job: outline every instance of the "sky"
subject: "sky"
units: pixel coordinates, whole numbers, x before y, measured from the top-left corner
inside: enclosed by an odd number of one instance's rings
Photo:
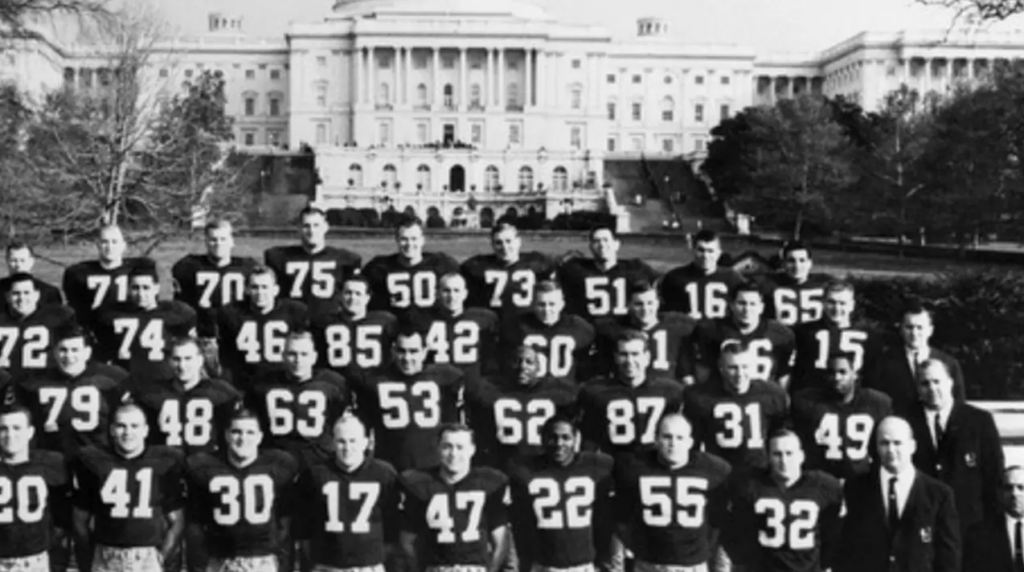
[[[904,29],[948,29],[952,23],[953,13],[941,8],[925,7],[907,0],[531,0],[558,20],[601,25],[615,37],[634,36],[635,19],[652,14],[667,19],[672,27],[672,35],[685,43],[706,44],[737,44],[771,52],[798,51],[820,51],[862,31],[892,31]],[[206,31],[206,13],[218,10],[243,16],[245,33],[259,37],[279,37],[286,32],[289,22],[317,22],[330,12],[335,0],[152,0],[165,15],[170,24],[184,34],[198,34]],[[1024,16],[1000,26],[1016,29],[1024,26]]]

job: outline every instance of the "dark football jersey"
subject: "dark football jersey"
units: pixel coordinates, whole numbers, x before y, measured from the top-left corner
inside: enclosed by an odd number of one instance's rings
[[[268,248],[264,254],[265,264],[276,273],[282,297],[293,299],[312,306],[319,302],[333,300],[345,279],[357,273],[362,265],[361,256],[349,250],[328,246],[315,253],[309,253],[301,244]]]
[[[175,301],[160,301],[156,307],[148,310],[125,305],[102,313],[98,316],[96,331],[98,357],[141,377],[164,378],[172,373],[166,359],[166,349],[173,338],[187,337],[195,333],[197,321],[196,312],[186,304]]]
[[[515,263],[507,265],[494,254],[475,255],[462,263],[461,272],[466,281],[469,295],[466,302],[467,307],[488,308],[503,315],[510,315],[532,307],[535,286],[538,282],[552,278],[557,265],[549,258],[540,252],[523,252]]]
[[[285,343],[290,332],[308,329],[308,309],[303,303],[292,300],[278,300],[273,309],[265,314],[259,313],[248,301],[225,306],[218,314],[219,349],[221,365],[230,375],[232,383],[240,389],[248,389],[253,377],[266,365],[282,363]]]
[[[95,326],[95,320],[99,313],[118,304],[126,303],[129,298],[129,277],[136,269],[156,269],[156,264],[151,258],[125,258],[120,266],[110,270],[103,268],[97,260],[84,261],[67,268],[63,276],[62,287],[68,304],[75,312],[78,321],[82,326],[90,329]]]
[[[596,556],[593,527],[595,515],[608,514],[613,489],[612,458],[599,453],[581,452],[573,462],[563,467],[540,457],[524,459],[511,465],[508,471],[512,501],[510,516],[520,558],[537,565],[556,568],[568,568],[594,563]]]
[[[226,265],[219,266],[206,255],[190,254],[175,263],[171,271],[175,287],[175,299],[188,305],[196,311],[198,321],[197,332],[200,337],[217,337],[216,313],[219,308],[245,299],[246,281],[258,263],[250,257],[231,257]]]
[[[56,368],[29,373],[18,382],[24,392],[26,405],[31,410],[35,431],[35,446],[44,449],[62,452],[73,457],[82,447],[91,446],[105,447],[109,442],[109,423],[113,410],[112,403],[120,395],[122,382],[127,378],[127,372],[115,366],[91,362],[83,373],[74,378],[70,378]]]
[[[597,333],[595,360],[595,373],[599,375],[612,375],[616,370],[615,357],[618,336],[626,329],[636,329],[647,334],[651,360],[647,375],[680,380],[684,377],[693,374],[694,355],[693,335],[697,321],[683,314],[675,313],[662,313],[655,324],[647,329],[636,325],[628,318],[612,318],[600,320],[595,324]]]
[[[205,378],[187,391],[177,379],[169,378],[154,380],[133,377],[125,384],[147,416],[150,428],[148,439],[150,444],[166,446],[181,449],[187,456],[201,452],[212,452],[221,443],[229,407],[242,396],[233,386],[223,380]]]
[[[800,435],[805,453],[805,468],[823,470],[840,479],[846,479],[866,473],[870,469],[871,461],[872,438],[874,429],[881,420],[892,413],[892,405],[889,397],[875,390],[858,388],[851,403],[843,403],[833,391],[817,388],[810,388],[792,395],[791,418],[794,430]]]
[[[266,434],[265,446],[282,449],[292,454],[302,465],[324,457],[333,450],[332,425],[350,406],[345,379],[331,370],[318,370],[313,372],[313,377],[303,382],[296,382],[283,367],[265,368],[255,379],[253,394],[256,400]]]
[[[72,464],[75,506],[93,515],[93,541],[98,544],[114,547],[161,547],[166,529],[166,515],[184,507],[184,456],[179,450],[151,445],[140,455],[131,459],[125,459],[109,448],[88,448],[81,451]]]
[[[773,318],[784,325],[792,327],[798,324],[817,321],[822,318],[824,307],[824,288],[832,278],[825,275],[815,274],[809,275],[807,280],[802,283],[797,283],[787,274],[781,273],[772,276],[767,280],[765,316]]]
[[[49,549],[51,525],[56,524],[66,528],[69,521],[69,505],[70,479],[63,455],[57,452],[36,450],[31,452],[27,462],[18,464],[0,463],[0,558],[16,558],[41,554]]]
[[[426,343],[429,349],[428,363],[449,364],[463,371],[467,376],[474,377],[493,372],[499,365],[497,351],[499,335],[499,319],[497,314],[490,310],[482,308],[469,308],[457,316],[452,316],[449,312],[439,309],[424,314],[429,327],[427,332]]]
[[[399,526],[399,499],[398,476],[391,464],[375,459],[368,459],[351,473],[342,470],[335,462],[326,462],[308,468],[299,477],[297,487],[299,502],[296,507],[295,537],[310,540],[313,564],[338,569],[369,567],[383,564],[385,560],[385,543],[396,540]]]
[[[647,450],[654,446],[658,422],[665,413],[679,412],[682,403],[683,385],[676,381],[665,378],[649,378],[639,386],[633,387],[614,377],[596,379],[584,385],[579,396],[579,410],[581,414],[581,431],[584,441],[613,456]]]
[[[33,277],[33,281],[38,292],[40,293],[39,306],[59,305],[64,303],[64,298],[59,288],[37,278]],[[5,294],[10,289],[11,281],[11,276],[0,279],[0,313],[7,312],[9,307]]]
[[[627,314],[628,304],[628,285],[633,282],[643,280],[654,283],[659,275],[644,261],[637,259],[620,259],[611,269],[601,270],[593,258],[573,258],[563,263],[557,272],[557,278],[563,288],[566,302],[565,313],[579,316],[590,322],[610,316],[623,316]]]
[[[458,421],[463,400],[464,376],[459,369],[446,365],[428,365],[418,375],[406,376],[390,366],[349,380],[358,414],[368,426],[373,428],[375,439],[375,455],[401,470],[427,467],[436,463],[436,447],[439,427],[444,423]]]
[[[488,566],[490,561],[490,532],[508,524],[507,505],[510,501],[507,476],[493,469],[475,467],[460,481],[450,484],[444,481],[436,468],[428,470],[410,470],[401,475],[404,504],[402,515],[402,529],[414,533],[423,540],[425,561],[421,562],[421,566]]]
[[[726,534],[737,539],[742,547],[740,552],[750,569],[766,572],[818,572],[829,567],[822,562],[822,550],[828,542],[834,539],[843,498],[840,482],[827,473],[810,470],[805,472],[794,484],[785,488],[776,483],[769,472],[758,472],[745,479],[739,479],[732,495],[732,517]]]
[[[824,318],[818,321],[800,324],[794,328],[796,352],[789,390],[792,393],[808,387],[830,387],[826,377],[829,360],[836,355],[853,354],[858,369],[870,363],[878,350],[878,340],[868,327],[854,322],[850,328],[839,328],[832,322]]]
[[[691,263],[674,269],[665,274],[659,286],[659,292],[663,303],[662,310],[682,313],[697,319],[714,319],[727,317],[729,293],[733,287],[744,282],[744,278],[736,271],[730,268],[719,268],[710,274],[705,274],[703,270]]]
[[[694,566],[707,562],[711,555],[710,529],[721,526],[727,499],[726,480],[731,470],[729,464],[718,457],[694,450],[687,465],[674,469],[665,467],[655,451],[636,458],[626,457],[615,467],[615,485],[618,520],[630,529],[635,559],[649,563],[680,566]]]
[[[698,384],[688,389],[684,395],[684,414],[692,425],[696,443],[702,443],[706,451],[721,457],[730,463],[736,471],[767,467],[767,439],[770,434],[784,425],[788,418],[788,395],[779,385],[757,380],[752,381],[748,390],[740,395],[735,395],[726,390],[721,380],[714,378],[705,383]]]
[[[531,456],[542,452],[541,429],[548,419],[558,414],[575,417],[578,386],[571,382],[553,379],[538,382],[531,386],[522,386],[512,379],[491,378],[469,385],[466,392],[466,411],[467,423],[475,430],[477,451],[474,457],[475,464],[501,468],[511,459],[522,456]]]
[[[747,343],[754,354],[752,377],[764,381],[775,381],[784,376],[788,375],[795,345],[794,333],[788,328],[777,322],[763,319],[754,330],[746,334],[741,333],[732,318],[704,320],[699,323],[694,334],[700,363],[712,371],[717,370],[722,346],[728,342],[737,341]]]
[[[252,463],[244,467],[236,467],[220,455],[200,453],[188,458],[185,472],[190,522],[204,526],[207,551],[212,558],[270,556],[277,550],[281,514],[290,514],[294,495],[294,482],[299,468],[295,459],[286,452],[274,450],[263,450]]]
[[[14,377],[30,370],[44,370],[51,364],[50,352],[57,332],[75,322],[74,312],[71,308],[61,305],[41,306],[30,315],[21,318],[13,316],[8,312],[0,313],[0,367],[7,369]]]
[[[311,316],[311,329],[318,352],[318,366],[332,369],[344,375],[356,372],[380,367],[390,360],[390,349],[397,331],[397,320],[393,314],[381,311],[369,311],[363,318],[355,320],[336,307],[333,312],[319,312]]]
[[[532,314],[525,314],[516,320],[504,320],[499,343],[501,364],[509,363],[519,346],[532,346],[537,352],[540,378],[555,378],[572,381],[583,381],[591,377],[593,352],[596,334],[593,326],[577,315],[564,315],[552,325],[545,325]]]
[[[371,287],[371,309],[388,311],[399,316],[412,309],[430,309],[436,304],[439,288],[440,278],[449,273],[458,273],[459,264],[449,255],[436,252],[424,252],[422,260],[418,264],[410,266],[405,264],[397,254],[385,255],[375,257],[363,268],[363,275],[369,280]]]

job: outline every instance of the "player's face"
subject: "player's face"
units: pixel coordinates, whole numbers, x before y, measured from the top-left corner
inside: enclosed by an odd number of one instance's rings
[[[424,243],[424,238],[422,229],[417,225],[413,225],[399,230],[396,238],[399,254],[406,259],[418,260],[422,255]]]
[[[293,338],[288,341],[284,350],[283,359],[285,365],[290,374],[300,379],[308,379],[311,375],[318,356],[313,343],[311,339],[303,338]]]
[[[707,270],[713,270],[717,268],[718,262],[722,253],[720,241],[715,240],[713,241],[696,243],[694,247],[694,259],[698,267]]]
[[[475,447],[471,434],[465,431],[448,431],[441,439],[439,445],[439,456],[441,465],[446,471],[456,474],[462,474],[469,471],[472,458],[475,453]]]
[[[627,380],[635,380],[643,378],[650,364],[650,354],[647,344],[644,340],[630,340],[617,343],[615,361],[621,376]]]
[[[1015,469],[1008,471],[1005,475],[1005,481],[1002,486],[1001,491],[1003,505],[1008,513],[1015,518],[1019,518],[1024,517],[1024,470]]]
[[[348,281],[344,285],[341,291],[341,306],[348,312],[355,314],[361,314],[365,313],[369,303],[370,298],[366,283],[354,281]]]
[[[811,271],[813,265],[810,253],[806,250],[795,250],[786,254],[784,261],[784,269],[786,274],[798,282],[802,282],[807,279]]]
[[[138,408],[128,408],[120,411],[115,417],[111,425],[111,431],[115,445],[122,454],[130,454],[140,451],[145,445],[145,441],[148,435],[148,426],[144,414]]]
[[[933,325],[930,316],[925,312],[912,314],[906,314],[903,318],[900,329],[902,339],[907,347],[918,348],[926,348],[933,332]]]
[[[232,421],[227,431],[227,441],[231,455],[238,459],[251,459],[257,456],[263,436],[258,420],[253,418],[240,418]]]
[[[951,404],[953,383],[951,378],[942,366],[936,365],[931,365],[924,368],[919,372],[918,383],[919,396],[921,401],[927,408],[936,409],[941,409]]]
[[[22,273],[31,273],[34,263],[34,258],[31,252],[28,248],[13,249],[7,253],[6,260],[8,269],[11,274]]]
[[[279,292],[279,288],[274,277],[270,273],[251,276],[248,283],[248,295],[253,305],[258,308],[265,309],[273,306],[277,298]]]
[[[520,385],[529,386],[533,384],[536,380],[540,369],[539,358],[536,350],[531,347],[526,347],[519,350],[513,360],[513,368],[515,373],[515,377]]]
[[[393,347],[393,354],[396,365],[401,372],[406,375],[414,375],[422,370],[426,355],[426,349],[424,343],[423,337],[419,335],[413,335],[411,336],[401,336],[397,337]]]
[[[851,290],[845,289],[846,290],[831,291],[826,293],[824,300],[824,313],[829,320],[836,323],[847,321],[853,313],[855,306],[854,294]]]
[[[343,467],[355,467],[361,464],[365,458],[369,443],[365,428],[357,421],[346,421],[336,426],[333,433],[336,458]]]
[[[578,442],[578,435],[573,427],[569,424],[560,422],[555,424],[549,432],[544,436],[544,445],[550,459],[554,460],[557,464],[566,464],[570,462],[575,454]]]
[[[747,326],[757,324],[762,316],[764,308],[763,300],[760,294],[753,292],[740,292],[732,302],[730,306],[733,315],[738,323]]]
[[[737,354],[724,354],[720,366],[720,372],[726,388],[738,394],[745,393],[750,386],[753,369],[752,358],[754,357],[750,351]]]
[[[329,226],[325,218],[317,213],[313,213],[304,216],[301,221],[300,235],[304,245],[318,247],[325,245],[326,236]]]
[[[218,227],[206,231],[206,245],[208,256],[216,260],[224,260],[230,258],[234,247],[234,242],[232,230],[225,227]]]
[[[492,238],[492,247],[495,254],[499,259],[505,262],[511,262],[519,259],[521,248],[521,239],[518,234],[514,229],[507,229],[495,234]]]
[[[98,255],[100,259],[105,262],[115,262],[120,261],[123,257],[126,246],[123,236],[120,230],[116,229],[106,229],[101,234],[98,241]]]
[[[85,343],[84,339],[80,337],[75,337],[62,340],[56,344],[54,349],[55,361],[59,369],[65,374],[74,375],[83,370],[91,357],[91,347]]]
[[[848,396],[855,390],[857,382],[857,372],[850,360],[844,357],[831,360],[829,364],[829,375],[836,393],[842,396]]]
[[[648,324],[657,321],[658,314],[660,309],[660,300],[656,290],[649,290],[632,295],[630,300],[629,311],[633,318],[639,323]]]
[[[540,321],[546,324],[552,324],[558,321],[565,306],[564,295],[562,291],[556,290],[547,292],[540,293],[535,297],[534,304],[534,310],[537,317]]]
[[[203,357],[197,346],[191,343],[187,343],[174,348],[171,352],[169,358],[171,368],[176,379],[182,382],[193,382],[201,378],[201,374],[204,363]]]
[[[677,417],[673,417],[664,420],[659,425],[656,446],[662,458],[672,466],[678,466],[687,462],[692,444],[691,426],[684,420]]]
[[[22,412],[15,412],[0,416],[0,451],[5,457],[10,457],[27,454],[34,432],[27,415]]]
[[[891,472],[898,472],[902,469],[912,465],[912,457],[916,449],[916,444],[912,437],[909,427],[904,423],[894,423],[890,422],[880,425],[876,439],[881,465]]]
[[[788,435],[773,439],[770,443],[769,461],[772,473],[778,478],[787,481],[792,481],[800,476],[804,459],[804,454],[799,439],[795,436]]]
[[[593,256],[596,260],[603,261],[609,261],[616,260],[618,251],[620,246],[620,241],[614,236],[610,230],[604,229],[594,233],[590,240],[590,249]]]
[[[461,276],[451,276],[442,283],[439,294],[442,307],[448,310],[461,310],[464,306],[468,293],[465,281]]]
[[[129,296],[132,302],[141,308],[151,308],[157,306],[157,299],[159,291],[159,286],[155,280],[150,276],[136,276],[131,279],[130,286]]]
[[[40,295],[33,282],[26,280],[13,283],[7,295],[8,303],[13,311],[20,316],[26,316],[36,310],[39,301]]]

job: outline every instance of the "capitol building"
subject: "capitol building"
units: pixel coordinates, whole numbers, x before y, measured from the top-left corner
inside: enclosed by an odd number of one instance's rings
[[[989,32],[960,36],[943,32],[866,32],[813,53],[761,53],[744,46],[690,44],[674,35],[671,23],[657,17],[638,17],[633,38],[612,37],[601,27],[555,20],[539,7],[516,0],[341,0],[326,2],[320,21],[293,24],[284,37],[267,40],[248,37],[240,15],[209,14],[208,35],[173,40],[160,46],[169,56],[151,72],[173,87],[207,69],[224,74],[230,115],[235,117],[236,144],[257,153],[311,146],[321,178],[316,200],[331,208],[392,208],[484,225],[509,209],[541,211],[551,218],[567,208],[620,210],[606,178],[605,162],[665,158],[700,159],[716,123],[736,111],[805,93],[848,96],[868,108],[877,107],[886,93],[905,83],[924,92],[940,92],[984,73],[995,61],[1024,55],[1024,35]],[[103,60],[54,41],[35,40],[0,52],[0,80],[11,78],[32,94],[67,85],[89,90],[101,82]]]

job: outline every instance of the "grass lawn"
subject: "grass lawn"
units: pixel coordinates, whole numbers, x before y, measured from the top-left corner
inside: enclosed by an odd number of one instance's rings
[[[980,268],[992,266],[952,261],[908,258],[900,259],[892,256],[821,251],[815,254],[816,270],[839,276],[848,274],[885,276],[908,275],[924,275],[967,268]],[[626,236],[620,253],[622,257],[646,259],[656,270],[664,272],[675,266],[689,262],[692,258],[683,240],[677,245],[664,242],[645,244],[633,242]],[[76,262],[96,257],[95,248],[89,245],[40,248],[35,273],[45,281],[59,285],[64,268]],[[447,252],[461,261],[475,254],[489,252],[488,238],[485,234],[473,239],[445,237],[428,238],[427,248]],[[162,245],[153,253],[163,276],[167,276],[173,263],[189,252],[202,252],[204,248],[200,239],[169,242]],[[362,254],[365,262],[376,255],[395,252],[395,244],[391,238],[332,239],[331,244],[348,248]],[[524,250],[536,250],[552,255],[560,255],[572,250],[588,253],[585,236],[577,240],[559,239],[540,241],[524,240]],[[262,262],[262,253],[267,247],[288,243],[288,239],[238,237],[235,254],[251,256]],[[758,251],[767,258],[775,253],[769,247]],[[739,254],[744,251],[727,248],[733,255]]]

